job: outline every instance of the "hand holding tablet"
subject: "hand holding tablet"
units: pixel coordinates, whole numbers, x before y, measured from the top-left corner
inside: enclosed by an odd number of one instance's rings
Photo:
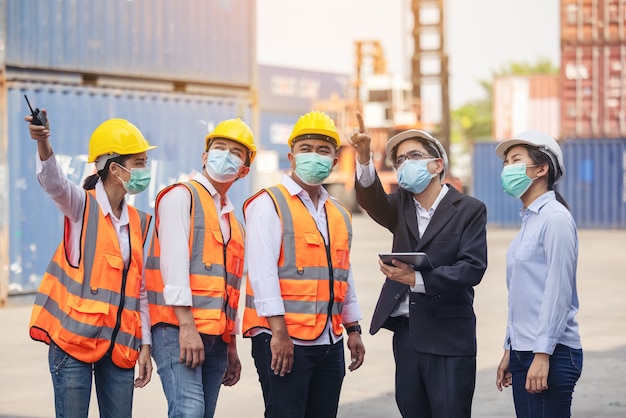
[[[382,262],[388,265],[393,265],[391,260],[395,259],[404,263],[412,265],[414,270],[418,271],[421,270],[432,270],[433,267],[426,253],[422,252],[408,252],[406,253],[380,253],[379,256]]]

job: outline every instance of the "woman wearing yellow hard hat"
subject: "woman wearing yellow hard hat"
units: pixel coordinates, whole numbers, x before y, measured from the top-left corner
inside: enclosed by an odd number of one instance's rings
[[[88,416],[93,374],[96,382],[100,417],[132,417],[133,387],[144,387],[151,380],[152,366],[150,355],[151,338],[147,295],[143,278],[143,249],[151,217],[126,203],[124,195],[142,192],[150,183],[150,172],[147,166],[147,151],[153,149],[136,126],[123,119],[109,119],[95,129],[90,138],[88,162],[95,162],[97,173],[86,179],[82,189],[67,179],[55,157],[50,142],[51,133],[48,127],[31,124],[33,116],[26,116],[31,136],[38,144],[36,167],[37,177],[45,192],[49,194],[64,215],[64,236],[43,277],[34,304],[29,328],[31,338],[50,345],[48,357],[54,389],[56,416]],[[134,366],[139,365],[138,377],[134,380]]]

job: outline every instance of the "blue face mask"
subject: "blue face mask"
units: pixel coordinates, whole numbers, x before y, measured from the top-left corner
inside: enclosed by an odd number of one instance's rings
[[[398,185],[404,189],[416,194],[418,194],[424,191],[430,183],[433,178],[437,176],[437,173],[430,173],[427,167],[428,164],[436,159],[424,159],[422,160],[407,160],[398,168],[397,173]]]
[[[311,186],[320,185],[330,175],[332,168],[333,160],[334,159],[328,156],[324,156],[314,152],[294,154],[296,163],[295,172],[300,179],[306,184]]]
[[[503,188],[506,193],[516,198],[520,198],[530,187],[533,181],[534,180],[527,176],[526,171],[527,167],[533,167],[536,165],[527,165],[524,163],[515,163],[503,167],[501,174],[501,183]]]
[[[206,167],[207,172],[213,180],[219,183],[226,183],[234,181],[238,176],[239,171],[242,165],[244,164],[242,160],[227,150],[223,150],[213,149],[208,152]]]
[[[148,167],[144,168],[132,168],[129,170],[123,166],[119,165],[123,170],[130,172],[130,177],[128,181],[125,181],[118,176],[118,177],[122,182],[122,184],[128,194],[132,195],[137,194],[144,191],[148,186],[151,180],[151,172]]]

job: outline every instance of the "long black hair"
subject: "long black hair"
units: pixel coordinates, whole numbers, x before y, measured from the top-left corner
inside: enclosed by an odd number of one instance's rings
[[[569,210],[570,210],[569,206],[563,197],[558,191],[555,187],[554,183],[555,181],[556,168],[551,157],[544,152],[541,151],[535,147],[523,145],[528,149],[528,153],[534,164],[538,165],[547,164],[548,166],[548,190],[553,190],[555,193],[557,201],[558,201]]]
[[[109,167],[112,162],[114,162],[125,167],[125,162],[133,155],[131,154],[127,155],[120,155],[116,157],[110,159],[106,161],[104,168],[100,170],[96,173],[89,176],[84,180],[83,185],[84,190],[90,190],[94,189],[97,182],[99,178],[104,182],[108,178]]]

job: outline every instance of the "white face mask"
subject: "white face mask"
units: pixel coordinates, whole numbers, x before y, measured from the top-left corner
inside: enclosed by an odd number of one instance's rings
[[[206,171],[213,180],[219,183],[226,183],[231,182],[237,179],[240,168],[243,166],[244,162],[239,158],[227,150],[223,150],[213,149],[208,152],[206,167]]]

